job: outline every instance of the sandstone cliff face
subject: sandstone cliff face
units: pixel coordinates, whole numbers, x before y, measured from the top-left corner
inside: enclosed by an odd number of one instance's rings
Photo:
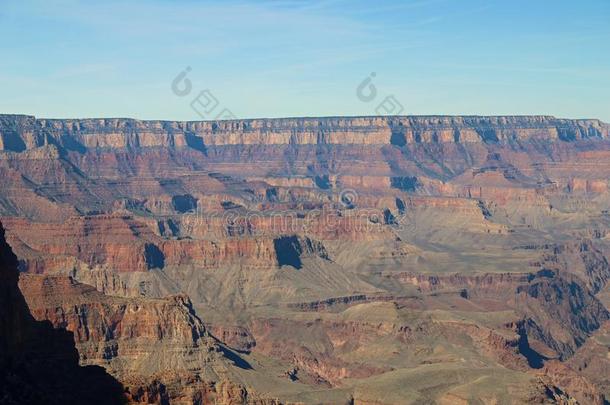
[[[605,380],[592,378],[583,365],[605,348],[594,343],[607,319],[610,241],[610,151],[609,126],[596,120],[565,120],[552,117],[342,117],[204,122],[141,121],[129,119],[54,120],[2,115],[0,119],[0,213],[23,275],[20,284],[35,318],[72,332],[81,364],[103,366],[124,385],[128,401],[162,403],[274,403],[276,396],[288,403],[399,403],[406,397],[425,402],[501,403],[543,401],[599,403]],[[591,369],[604,369],[604,362],[595,362]]]
[[[548,116],[482,117],[445,117],[441,116],[421,117],[378,117],[330,118],[261,119],[208,122],[141,121],[130,119],[105,119],[59,120],[39,119],[29,116],[4,116],[0,117],[0,126],[3,142],[3,149],[19,152],[52,143],[67,149],[147,147],[169,147],[173,148],[233,145],[241,145],[374,144],[396,144],[402,147],[405,143],[504,142],[531,140],[535,139],[571,141],[593,137],[608,138],[608,125],[597,120],[565,120]]]
[[[188,297],[177,296],[161,300],[109,297],[66,276],[18,275],[17,259],[4,239],[4,229],[0,226],[0,395],[2,404],[99,404],[144,403],[240,404],[275,405],[277,401],[259,397],[238,384],[218,377],[215,370],[223,371],[227,368],[224,350],[207,333],[200,319],[195,315]]]
[[[610,313],[579,280],[543,271],[527,286],[517,287],[516,306],[530,316],[527,327],[531,335],[539,340],[544,341],[552,348],[557,351],[563,360],[574,353],[577,347],[581,346],[591,333],[599,328],[606,320],[610,319]]]
[[[51,223],[34,223],[22,218],[5,218],[10,237],[22,259],[21,268],[30,273],[52,273],[74,268],[73,274],[83,274],[77,270],[83,267],[109,269],[112,273],[104,272],[106,280],[100,280],[103,284],[113,283],[117,285],[109,289],[119,293],[122,288],[120,280],[108,279],[113,272],[144,272],[169,266],[194,265],[203,268],[214,268],[236,264],[249,269],[270,269],[285,265],[299,267],[303,257],[311,256],[329,260],[328,253],[322,243],[312,238],[293,235],[278,236],[269,231],[267,235],[226,232],[226,227],[219,231],[217,240],[165,239],[156,234],[142,221],[127,215],[111,215],[113,216],[72,217],[63,224]],[[247,225],[232,224],[233,229]],[[90,278],[84,279],[93,284],[98,283]]]
[[[73,334],[77,352],[73,351],[75,361],[79,358],[82,365],[101,366],[123,384],[125,393],[117,399],[106,403],[138,403],[241,404],[274,405],[280,402],[260,396],[241,385],[226,378],[231,368],[244,361],[209,335],[201,321],[195,313],[187,296],[176,296],[157,300],[146,298],[123,298],[107,296],[89,286],[81,284],[68,277],[62,276],[22,275],[18,285],[23,293],[35,319],[46,322],[56,330],[66,330]],[[97,380],[91,380],[89,384],[96,384]]]
[[[610,336],[610,322],[606,322],[595,334],[593,338],[587,341],[568,362],[570,368],[583,375],[590,381],[594,383],[605,394],[606,399],[610,393],[610,357],[608,354],[608,339]]]
[[[580,375],[568,366],[557,361],[552,361],[547,363],[542,371],[543,379],[547,381],[552,386],[561,387],[568,392],[580,403],[603,404],[606,402],[603,395],[597,387],[588,380]],[[570,401],[565,392],[555,389],[554,395],[554,399],[559,402],[564,401]]]
[[[610,168],[608,149],[608,125],[595,120],[567,120],[545,117],[377,117],[257,120],[211,122],[167,122],[123,119],[45,120],[32,117],[1,115],[0,120],[1,139],[0,170],[5,191],[0,202],[0,213],[54,221],[85,213],[93,214],[125,209],[157,215],[179,214],[191,209],[203,212],[222,210],[231,204],[248,208],[285,210],[321,208],[321,202],[339,202],[339,191],[349,188],[358,191],[358,207],[376,199],[365,197],[369,191],[373,197],[403,193],[493,201],[502,205],[525,202],[548,210],[554,204],[549,200],[564,193],[607,193]],[[259,220],[264,230],[266,218]]]
[[[547,269],[534,273],[483,274],[475,275],[456,274],[440,276],[419,274],[399,273],[396,277],[403,282],[417,286],[422,291],[431,293],[452,291],[467,299],[493,299],[505,307],[517,310],[525,319],[524,328],[531,338],[544,342],[563,359],[570,357],[586,340],[596,330],[609,319],[610,313],[587,286],[587,282],[566,272],[551,271]]]
[[[118,404],[125,402],[121,384],[99,367],[80,367],[78,361],[78,353],[75,348],[71,333],[62,328],[55,329],[46,322],[39,322],[34,319],[17,285],[18,275],[16,258],[4,238],[4,229],[0,226],[0,395],[0,402],[8,404],[78,404],[85,403]]]
[[[70,278],[62,276],[23,275],[19,284],[35,318],[50,321],[55,328],[65,328],[73,333],[83,363],[102,365],[116,373],[151,375],[167,369],[182,371],[189,362],[204,364],[212,360],[211,352],[219,351],[207,334],[200,320],[193,314],[190,301],[184,296],[170,297],[164,300],[132,299],[105,296],[91,287],[76,282]],[[120,352],[120,367],[112,367]],[[192,359],[187,359],[187,353],[195,353]]]

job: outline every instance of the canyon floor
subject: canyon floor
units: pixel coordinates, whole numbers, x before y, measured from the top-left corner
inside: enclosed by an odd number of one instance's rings
[[[0,362],[6,366],[0,382],[1,403],[37,403],[37,397],[21,398],[14,387],[28,380],[47,403],[274,404],[603,404],[610,400],[610,126],[598,120],[565,120],[547,116],[465,117],[431,116],[292,118],[197,122],[143,121],[122,118],[62,120],[0,114],[0,220],[7,236],[0,241],[2,324]],[[80,384],[108,384],[107,397],[88,397],[81,388],[32,371],[41,357],[63,364]],[[47,335],[61,342],[39,351]]]

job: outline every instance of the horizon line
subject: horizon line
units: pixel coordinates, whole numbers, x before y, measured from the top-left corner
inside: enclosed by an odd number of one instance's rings
[[[101,120],[105,119],[120,120],[128,120],[144,122],[182,122],[186,123],[201,122],[211,123],[218,122],[252,121],[263,120],[290,120],[303,119],[307,120],[324,119],[337,119],[344,118],[348,119],[367,118],[386,118],[390,119],[395,118],[540,118],[561,120],[582,121],[598,121],[610,126],[610,123],[598,118],[574,118],[558,117],[554,115],[542,114],[523,114],[487,115],[467,114],[463,115],[459,114],[439,114],[387,115],[323,115],[317,116],[313,115],[273,117],[259,117],[222,119],[185,120],[173,119],[146,119],[122,116],[92,117],[65,118],[39,117],[33,114],[17,113],[0,113],[0,117],[23,117],[32,118],[36,120],[63,121],[74,120],[84,121],[85,120]]]

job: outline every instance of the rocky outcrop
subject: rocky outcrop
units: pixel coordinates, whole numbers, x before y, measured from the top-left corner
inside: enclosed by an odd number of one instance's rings
[[[255,339],[247,328],[243,326],[231,325],[209,324],[205,326],[208,328],[210,334],[226,345],[238,351],[244,352],[248,352],[257,345]]]
[[[559,354],[562,359],[570,357],[586,340],[594,332],[610,317],[610,313],[596,297],[585,281],[569,272],[562,272],[545,269],[535,273],[516,273],[471,275],[457,274],[438,276],[403,272],[396,275],[397,279],[416,286],[423,292],[432,293],[452,291],[467,299],[479,299],[484,298],[499,301],[507,308],[512,308],[518,311],[525,320],[523,325],[530,338],[543,342]],[[584,263],[590,263],[591,259],[587,259]],[[598,260],[593,263],[606,263]]]
[[[526,325],[529,335],[545,343],[559,354],[562,359],[569,358],[584,341],[605,322],[610,318],[610,313],[581,281],[567,275],[562,275],[549,271],[540,271],[531,281],[528,285],[517,287],[515,302],[516,307],[528,317]]]
[[[603,395],[598,388],[587,379],[583,377],[566,365],[558,361],[549,361],[541,371],[544,380],[551,387],[555,387],[551,392],[555,400],[559,401],[566,401],[575,400],[579,403],[588,404],[602,405],[606,403]],[[563,387],[560,390],[556,387]]]
[[[187,296],[177,296],[156,300],[148,298],[125,298],[106,296],[89,286],[81,284],[66,276],[23,275],[19,284],[35,319],[46,323],[49,330],[67,330],[75,338],[69,341],[76,346],[74,361],[80,360],[80,364],[101,366],[124,384],[125,400],[131,403],[182,403],[203,404],[207,403],[228,404],[245,403],[255,405],[274,405],[280,402],[259,395],[226,377],[227,369],[233,367],[249,367],[246,362],[229,349],[221,345],[211,336],[195,313]]]
[[[0,225],[0,402],[8,404],[76,404],[89,403],[118,404],[126,402],[121,384],[100,367],[92,366],[83,367],[79,365],[78,356],[71,333],[64,328],[53,328],[48,322],[38,321],[33,318],[17,284],[18,277],[17,260],[4,238],[4,231]]]
[[[285,265],[299,266],[302,257],[316,257],[326,261],[331,259],[322,243],[312,238],[289,235],[272,238],[253,235],[247,235],[240,237],[220,236],[218,240],[173,239],[167,240],[154,233],[142,220],[126,215],[74,217],[62,224],[54,223],[34,223],[22,218],[5,218],[10,237],[21,256],[21,268],[28,273],[66,273],[65,269],[73,269],[72,274],[93,285],[99,285],[102,291],[126,294],[125,287],[113,274],[127,272],[144,272],[154,269],[162,269],[167,266],[196,265],[206,269],[234,264],[253,269],[267,269]],[[291,259],[286,262],[288,253],[281,241],[287,241],[285,246],[291,246]],[[89,273],[81,270],[87,266]]]
[[[475,274],[456,274],[436,275],[408,272],[401,272],[394,275],[394,277],[402,282],[411,284],[416,286],[423,292],[429,292],[453,290],[465,294],[466,297],[475,295],[480,296],[492,296],[499,299],[509,300],[517,287],[530,281],[531,275],[526,273],[497,273]]]
[[[64,328],[72,332],[83,363],[101,365],[117,374],[122,373],[148,376],[169,369],[179,372],[190,363],[204,364],[213,360],[210,352],[220,352],[220,348],[214,346],[213,340],[208,336],[202,323],[194,314],[188,296],[174,296],[161,300],[109,297],[88,286],[76,282],[69,277],[54,276],[22,275],[19,285],[35,318],[49,321],[56,328]],[[125,363],[128,358],[134,360]]]
[[[569,361],[567,365],[574,371],[584,376],[590,381],[594,383],[600,390],[605,395],[606,399],[610,397],[610,361],[608,339],[610,336],[610,322],[606,322],[594,335],[593,338],[589,339],[575,354]]]
[[[552,251],[544,257],[544,263],[545,267],[559,269],[573,274],[585,281],[589,289],[595,294],[602,290],[608,283],[610,279],[610,265],[606,257],[593,240],[586,238],[578,239],[555,246]]]
[[[171,148],[232,145],[383,144],[403,145],[411,143],[457,143],[480,142],[484,143],[515,142],[527,140],[552,140],[571,141],[593,137],[608,138],[608,126],[597,120],[565,120],[548,116],[466,117],[426,116],[416,117],[346,117],[278,119],[266,120],[261,119],[206,122],[141,121],[130,119],[98,119],[64,120],[37,119],[31,116],[3,115],[0,119],[0,132],[2,136],[4,150],[19,152],[52,143],[66,149],[80,151],[90,148],[128,148],[167,147]]]
[[[56,120],[4,115],[0,117],[0,213],[23,275],[20,283],[35,318],[72,333],[81,364],[102,366],[122,383],[131,402],[264,403],[276,396],[303,403],[399,403],[405,396],[429,403],[454,401],[504,403],[514,393],[520,399],[596,402],[605,380],[593,378],[584,365],[603,371],[606,364],[592,361],[592,354],[604,349],[593,342],[608,317],[607,304],[610,167],[609,126],[597,120],[567,120],[544,116],[516,117],[341,117],[182,122],[111,119]]]
[[[208,333],[195,313],[187,296],[177,296],[160,300],[146,299],[131,299],[107,296],[66,276],[18,275],[17,259],[4,239],[4,230],[0,228],[0,402],[8,404],[71,404],[92,403],[109,404],[132,403],[201,403],[270,405],[279,404],[276,400],[262,398],[239,384],[216,376],[213,367],[222,367],[228,349],[220,347]]]

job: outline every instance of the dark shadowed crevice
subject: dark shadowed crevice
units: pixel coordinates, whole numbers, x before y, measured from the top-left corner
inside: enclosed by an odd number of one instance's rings
[[[175,210],[180,213],[184,213],[192,211],[197,208],[197,199],[192,196],[188,194],[183,195],[172,196],[172,205]]]
[[[404,191],[411,191],[411,192],[416,190],[418,184],[417,177],[402,176],[400,177],[391,177],[390,179],[391,183],[391,187]]]
[[[575,129],[571,128],[558,128],[558,138],[563,141],[568,142],[572,142],[577,140],[578,135]]]
[[[548,359],[537,352],[530,347],[527,334],[525,328],[521,327],[518,332],[520,337],[518,344],[519,352],[527,359],[528,365],[532,368],[539,369],[543,367],[544,361]]]
[[[221,351],[226,358],[233,362],[234,365],[240,368],[245,370],[249,370],[253,369],[250,363],[228,348],[223,346],[219,346]]]
[[[407,143],[405,135],[403,131],[399,131],[393,130],[391,134],[390,142],[392,146],[393,145],[400,147],[405,146]]]
[[[188,146],[196,150],[201,152],[207,156],[207,148],[204,143],[203,138],[191,133],[185,133],[185,140]]]
[[[164,268],[164,259],[165,261],[164,255],[160,249],[155,245],[151,243],[147,243],[144,250],[145,260],[148,269],[157,268]]]
[[[395,216],[394,216],[390,210],[386,208],[386,209],[383,210],[384,222],[385,225],[396,225],[397,223]]]
[[[302,262],[300,258],[302,251],[298,238],[295,236],[286,236],[274,239],[274,245],[277,261],[279,266],[287,265],[298,269],[302,269]]]
[[[488,144],[491,143],[498,143],[499,139],[497,135],[497,132],[493,129],[487,128],[489,129],[478,129],[476,130],[480,137],[482,138],[483,142]]]
[[[331,188],[329,177],[328,175],[323,175],[321,176],[315,176],[314,179],[315,183],[318,188],[326,190]]]
[[[15,131],[12,131],[0,134],[2,137],[3,144],[5,149],[10,151],[17,152],[22,152],[26,150],[26,145],[20,135]]]
[[[172,236],[178,236],[180,232],[179,228],[178,227],[174,222],[173,220],[169,219],[167,221],[167,225],[172,234]]]
[[[400,198],[396,198],[395,200],[396,206],[397,209],[400,214],[405,214],[406,210],[406,206],[404,201],[401,199]]]
[[[278,200],[278,189],[274,187],[270,188],[267,188],[265,191],[265,197],[267,201],[272,202],[277,202]]]
[[[53,137],[47,135],[47,141],[49,144],[53,144],[57,146],[60,151],[64,149],[67,151],[71,151],[76,152],[80,154],[84,154],[87,152],[87,148],[82,144],[76,140],[73,136],[69,135],[61,137],[61,144],[58,144]]]

